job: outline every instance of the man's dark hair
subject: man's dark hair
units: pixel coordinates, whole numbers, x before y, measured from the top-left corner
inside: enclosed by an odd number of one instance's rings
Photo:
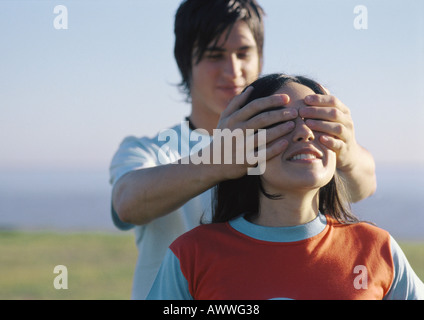
[[[238,21],[245,21],[252,33],[257,45],[259,57],[261,58],[263,53],[264,33],[263,20],[264,12],[262,8],[257,4],[256,0],[184,0],[176,12],[174,29],[175,39],[174,55],[182,77],[182,80],[179,85],[183,92],[190,98],[190,91],[192,66],[193,60],[197,65],[201,60],[206,50],[211,43],[216,42],[226,29],[231,30],[231,27]]]

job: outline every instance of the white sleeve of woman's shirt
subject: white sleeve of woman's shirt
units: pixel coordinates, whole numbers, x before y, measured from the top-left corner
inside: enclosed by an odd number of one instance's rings
[[[173,252],[168,248],[167,252],[148,296],[147,295],[147,300],[193,300],[188,287],[188,283],[180,268],[180,262]]]
[[[387,300],[424,300],[424,284],[418,277],[410,265],[405,255],[400,247],[396,241],[391,237],[391,246],[392,256],[394,267],[394,276],[392,284],[390,289],[383,299]]]

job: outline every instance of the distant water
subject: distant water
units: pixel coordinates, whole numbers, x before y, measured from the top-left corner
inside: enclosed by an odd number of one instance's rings
[[[111,187],[108,181],[108,170],[104,172],[96,171],[52,171],[22,172],[14,171],[0,172],[0,229],[41,230],[116,231],[110,217],[111,198],[110,193]]]
[[[396,239],[409,240],[424,240],[424,167],[417,168],[413,166],[402,168],[387,168],[377,169],[377,191],[373,196],[358,203],[353,206],[355,214],[364,220],[371,221],[377,224],[377,226],[389,231]]]
[[[110,216],[110,192],[111,188],[108,182],[108,172],[92,171],[39,171],[35,172],[9,171],[0,171],[0,229],[75,231],[99,231],[114,232],[118,231],[112,224]],[[408,168],[384,168],[377,170],[378,184],[378,190],[375,195],[353,206],[354,211],[360,218],[374,222],[379,226],[389,231],[398,240],[424,240],[424,168],[412,170]]]

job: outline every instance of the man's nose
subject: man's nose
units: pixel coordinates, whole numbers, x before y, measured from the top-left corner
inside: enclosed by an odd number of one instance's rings
[[[224,66],[224,74],[229,78],[234,79],[240,77],[242,74],[242,65],[240,59],[234,54],[230,55],[229,55],[227,59],[225,59]]]

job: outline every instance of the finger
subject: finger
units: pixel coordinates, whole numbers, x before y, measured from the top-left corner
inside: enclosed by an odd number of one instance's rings
[[[305,123],[311,130],[324,133],[327,135],[335,137],[342,140],[346,142],[348,139],[348,132],[347,128],[343,125],[337,122],[331,122],[306,119]]]
[[[298,117],[298,113],[296,109],[292,108],[285,108],[281,109],[263,112],[255,116],[245,123],[245,128],[261,129],[265,129],[270,130],[277,126],[281,125],[288,122],[293,122],[289,120],[293,120]],[[292,127],[293,124],[288,123],[287,126]]]
[[[282,94],[276,94],[267,97],[256,99],[252,101],[242,108],[237,111],[237,116],[241,121],[246,121],[259,114],[274,108],[282,107],[288,103],[290,99],[288,95]]]
[[[289,144],[287,140],[285,139],[279,139],[266,145],[266,159],[267,161],[279,155],[284,152],[287,148]]]
[[[254,89],[251,85],[242,92],[242,93],[234,97],[226,108],[222,113],[223,117],[227,116],[235,112],[241,108],[244,105],[251,93]]]
[[[286,121],[288,122],[280,123],[270,128],[266,129],[266,139],[267,143],[273,142],[274,141],[287,135],[291,132],[292,132],[295,127],[295,125],[294,121]]]
[[[266,162],[275,157],[283,153],[287,148],[289,144],[287,140],[283,139],[278,140],[273,142],[269,144],[261,146],[257,151],[251,151],[251,154],[247,156],[248,159],[252,159],[256,160],[252,162],[247,162],[255,167],[248,168],[248,175],[261,175],[265,172],[266,168]],[[253,159],[252,156],[253,152],[254,154]]]
[[[340,122],[344,124],[348,124],[349,122],[350,116],[345,114],[340,110],[336,108],[332,107],[304,107],[299,110],[299,116],[306,119],[317,119],[334,122]]]
[[[344,113],[350,113],[350,112],[349,108],[342,103],[339,99],[334,96],[330,95],[326,95],[314,94],[313,95],[309,95],[305,97],[305,101],[304,99],[305,104],[313,106],[323,106],[334,107],[338,109]]]
[[[259,148],[264,148],[268,145],[270,145],[276,141],[279,140],[291,132],[295,127],[295,123],[292,121],[283,123],[276,126],[271,129],[246,130],[246,151],[250,152]]]
[[[339,139],[334,138],[329,136],[324,135],[320,137],[320,141],[323,145],[329,149],[330,149],[337,153],[341,151],[343,147],[344,143],[344,142]]]

